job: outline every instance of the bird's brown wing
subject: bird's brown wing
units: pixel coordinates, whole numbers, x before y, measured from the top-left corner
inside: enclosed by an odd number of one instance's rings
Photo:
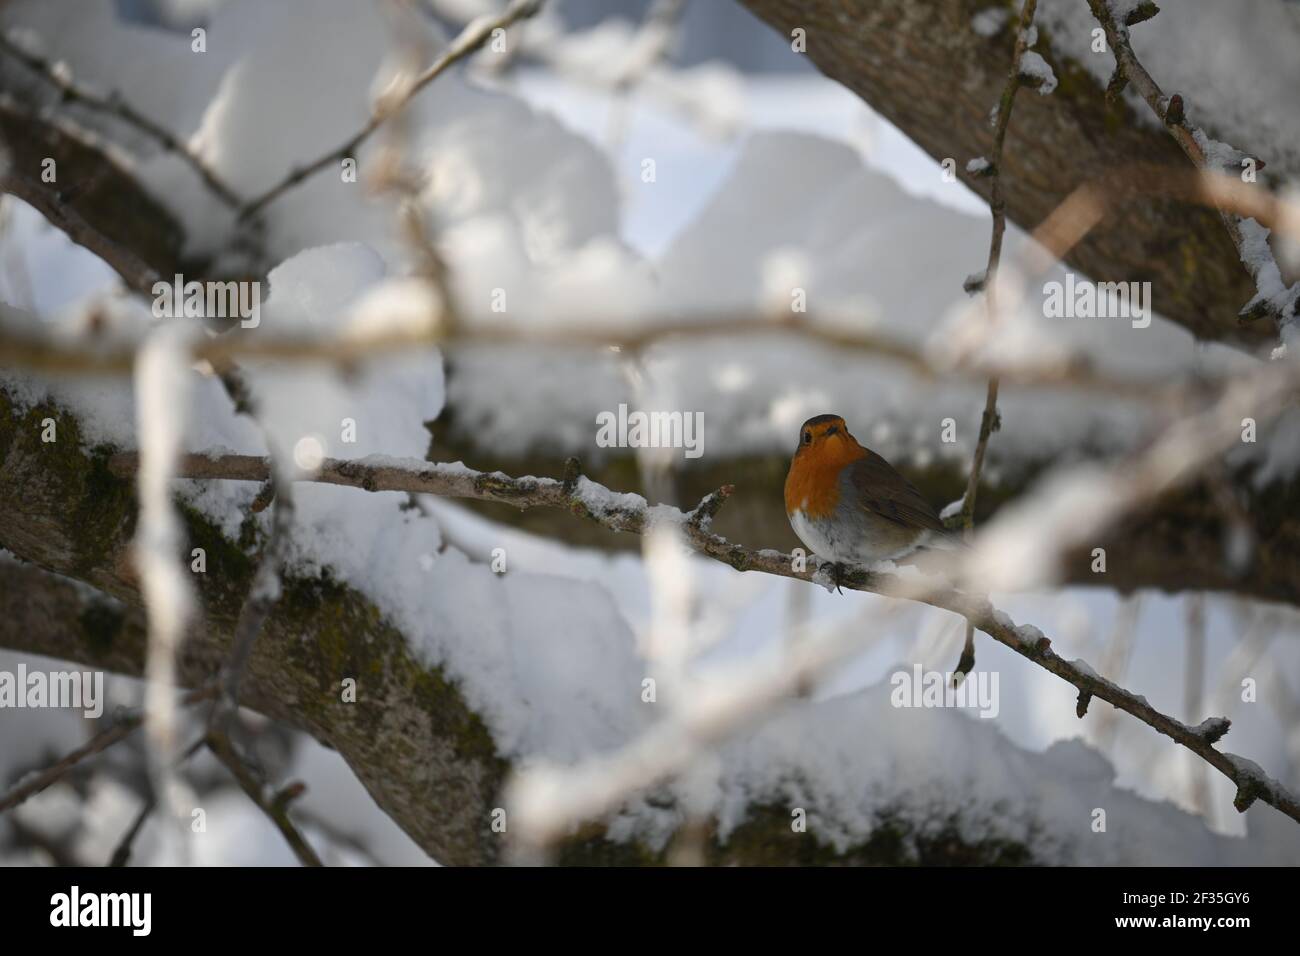
[[[866,456],[853,462],[845,469],[845,479],[855,493],[856,500],[869,512],[905,527],[945,532],[943,522],[928,501],[882,457],[868,450]]]

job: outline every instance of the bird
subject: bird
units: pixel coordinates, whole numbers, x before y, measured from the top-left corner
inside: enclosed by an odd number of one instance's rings
[[[923,548],[956,549],[963,543],[946,529],[941,518],[921,493],[881,456],[860,444],[849,431],[842,415],[822,413],[803,422],[784,488],[786,510],[793,532],[817,556],[833,563],[835,584],[838,589],[843,564],[871,565],[901,558]]]

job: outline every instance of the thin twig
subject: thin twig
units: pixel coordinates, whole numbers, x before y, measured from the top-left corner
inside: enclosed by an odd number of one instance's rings
[[[238,707],[240,687],[253,647],[281,593],[281,571],[288,551],[295,509],[292,484],[286,479],[284,467],[275,467],[253,503],[252,510],[257,513],[273,500],[274,507],[269,537],[249,591],[236,622],[230,655],[218,678],[219,695],[209,716],[209,725],[221,729]],[[231,361],[220,365],[220,380],[237,413],[249,417],[261,432],[268,449],[277,450],[279,444],[260,418],[260,404],[243,370]]]
[[[60,201],[59,194],[40,184],[33,178],[19,173],[10,165],[4,172],[0,172],[0,193],[12,195],[33,207],[53,226],[78,245],[90,251],[113,269],[130,289],[142,294],[148,294],[160,277],[158,272],[134,251],[90,225],[70,204]],[[129,362],[124,360],[122,372],[129,368]],[[105,163],[113,162],[106,158]]]
[[[1140,594],[1134,593],[1124,596],[1117,610],[1115,623],[1108,642],[1102,651],[1100,672],[1115,683],[1122,683],[1126,677],[1136,643],[1138,621],[1142,607],[1142,598]],[[1117,730],[1116,712],[1112,710],[1102,713],[1095,727],[1093,738],[1099,750],[1109,752],[1114,744]]]
[[[983,379],[995,374],[1005,383],[1027,386],[1075,388],[1120,397],[1181,400],[1177,389],[1147,380],[1104,373],[1080,355],[1034,363],[1019,361],[1003,365],[994,357],[975,356],[967,361],[938,363],[924,348],[896,338],[811,322],[793,323],[724,313],[689,317],[649,316],[634,329],[603,330],[583,323],[570,326],[551,324],[451,329],[446,317],[431,321],[426,328],[383,329],[367,335],[304,338],[248,336],[231,333],[202,340],[194,346],[193,357],[223,368],[238,357],[350,366],[361,359],[405,352],[422,347],[450,347],[497,343],[509,339],[547,344],[638,349],[673,337],[709,337],[789,333],[838,348],[852,349],[895,361],[925,376],[941,375]],[[1076,188],[1035,230],[1023,264],[1028,275],[1044,271],[1064,256],[1116,206],[1137,196],[1160,196],[1182,202],[1228,208],[1300,241],[1300,206],[1220,173],[1137,165],[1105,174]],[[20,330],[25,323],[6,318],[7,307],[0,303],[0,363],[42,372],[122,374],[133,369],[135,348],[60,341]],[[155,277],[146,271],[136,279],[150,283]],[[132,271],[118,268],[126,278]]]
[[[1005,201],[1000,173],[1005,140],[1016,95],[1022,83],[1021,67],[1024,55],[1028,48],[1037,0],[1024,0],[1009,74],[998,104],[988,175],[991,179],[990,208],[992,219],[990,244],[983,285],[989,327],[996,326],[998,319],[996,287],[1005,230]],[[974,527],[976,498],[988,443],[992,434],[1000,428],[1000,417],[997,406],[1000,378],[994,376],[988,379],[985,404],[961,511],[961,521],[965,536],[969,539]],[[954,682],[958,682],[973,669],[975,662],[974,626],[967,622],[963,651],[953,677]]]
[[[239,219],[250,219],[295,186],[329,166],[355,155],[359,147],[381,126],[426,86],[449,68],[485,45],[496,30],[508,28],[518,21],[534,16],[542,7],[542,0],[514,0],[497,16],[480,18],[467,26],[437,59],[391,100],[379,105],[365,125],[341,145],[304,166],[293,169],[278,183],[243,206]]]
[[[142,725],[144,720],[144,711],[136,711],[117,718],[112,726],[98,733],[85,744],[69,753],[51,765],[21,781],[0,798],[0,813],[10,810],[57,782],[83,761],[109,748],[127,737]],[[189,706],[202,701],[213,699],[217,692],[215,687],[206,687],[189,692],[182,699],[182,706]]]
[[[288,803],[302,792],[301,786],[294,786],[272,796],[268,799],[264,791],[264,786],[250,767],[239,755],[230,739],[223,732],[213,731],[206,737],[207,746],[214,755],[230,772],[243,791],[278,829],[302,865],[317,867],[323,865],[319,857],[291,820],[288,813]]]
[[[622,147],[625,137],[630,94],[656,64],[666,57],[679,28],[687,0],[653,0],[632,42],[632,46],[639,55],[630,57],[616,76],[611,91],[612,100],[609,116],[609,142],[611,154],[617,155]]]
[[[129,861],[133,845],[146,820],[156,806],[156,799],[152,795],[146,799],[131,825],[122,838],[112,855],[108,864],[109,867],[125,867]]]

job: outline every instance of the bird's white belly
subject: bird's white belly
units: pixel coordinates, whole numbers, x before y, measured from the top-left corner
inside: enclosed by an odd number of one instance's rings
[[[797,536],[811,551],[819,556],[834,560],[842,560],[837,553],[837,549],[830,536],[824,532],[830,530],[827,522],[816,522],[806,517],[802,510],[797,510],[789,515],[791,525]]]
[[[808,518],[801,509],[789,514],[791,526],[802,542],[814,553],[823,558],[838,562],[869,564],[901,557],[914,551],[926,536],[919,534],[912,536],[910,541],[900,542],[896,535],[873,535],[869,526],[845,527],[830,520]]]

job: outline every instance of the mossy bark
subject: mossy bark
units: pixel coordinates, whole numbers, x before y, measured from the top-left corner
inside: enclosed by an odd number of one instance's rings
[[[416,660],[405,638],[361,594],[325,576],[311,578],[287,576],[283,594],[256,645],[244,681],[243,700],[247,706],[306,731],[341,754],[378,803],[429,853],[443,863],[492,863],[501,855],[500,837],[492,833],[490,813],[507,769],[484,723],[442,671]],[[0,388],[0,512],[0,545],[37,567],[93,585],[105,599],[66,590],[64,607],[51,599],[49,587],[6,588],[6,600],[24,609],[22,619],[39,626],[4,627],[5,646],[133,675],[142,673],[147,639],[129,549],[136,514],[133,488],[104,467],[109,448],[86,449],[77,420],[49,403],[17,413],[9,396]],[[212,679],[225,659],[234,624],[255,569],[257,555],[230,541],[198,512],[182,506],[189,548],[203,547],[207,569],[194,577],[202,605],[201,623],[187,637],[179,674],[189,687]],[[356,680],[356,702],[343,701],[342,681]],[[45,420],[54,420],[56,441],[42,442]]]

